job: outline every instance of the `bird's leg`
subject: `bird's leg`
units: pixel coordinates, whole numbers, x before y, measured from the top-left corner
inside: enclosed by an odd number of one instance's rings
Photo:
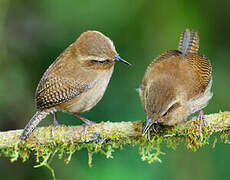
[[[151,138],[150,128],[152,128],[155,134],[159,134],[158,133],[155,127],[158,123],[156,120],[154,123],[151,123],[151,119],[150,119],[148,120],[147,121],[145,127],[143,129],[142,136],[146,133],[147,133],[147,137],[150,142]],[[171,137],[174,135],[170,134],[167,134],[162,136],[166,137]]]
[[[102,142],[100,143],[102,143],[110,141],[110,139],[108,137],[104,138],[101,137],[99,133],[94,133],[94,136],[90,138],[92,139],[89,141],[84,141],[84,138],[88,128],[88,126],[96,124],[96,123],[87,119],[83,117],[78,114],[74,114],[85,123],[83,129],[81,136],[81,140],[85,142],[89,142],[94,141],[96,143]]]
[[[142,132],[142,136],[146,135],[144,134],[147,133],[147,137],[150,142],[151,138],[150,128],[152,128],[155,134],[157,134],[157,130],[155,128],[155,124],[156,126],[157,122],[152,123],[152,120],[150,119],[148,119],[145,126],[144,127]]]
[[[52,130],[52,135],[54,138],[54,131],[55,129],[59,124],[57,120],[57,113],[55,112],[53,113],[54,117],[54,120]]]
[[[84,125],[83,130],[81,136],[81,140],[83,141],[88,128],[88,126],[95,124],[96,124],[96,123],[87,119],[83,117],[78,114],[75,114],[75,116],[82,120],[85,124]]]
[[[144,127],[143,126],[142,135],[143,137],[146,133],[147,131],[148,135],[148,139],[150,139],[150,128],[152,125],[152,120],[150,119],[148,119]]]
[[[148,132],[147,130],[148,134],[147,135],[149,142],[151,139],[150,128],[149,130],[148,128]]]
[[[199,120],[203,120],[204,116],[204,115],[202,108],[199,112],[198,118]]]
[[[200,121],[200,130],[202,130],[202,121],[204,125],[206,128],[207,126],[207,124],[204,118],[204,114],[202,108],[199,112],[199,114],[197,118],[198,121]]]
[[[157,122],[154,122],[152,126],[152,128],[155,134],[158,134],[157,129],[156,131],[155,125],[157,125]]]
[[[159,124],[158,123],[157,121],[153,123],[152,128],[155,134],[158,134],[157,129],[156,131],[155,125]],[[166,134],[162,136],[166,137],[172,137],[174,135],[172,134]],[[150,140],[150,139],[149,138],[149,140]]]
[[[90,143],[94,142],[97,143],[101,143],[101,144],[109,142],[110,140],[108,137],[104,138],[103,139],[99,133],[94,133],[94,135],[89,139],[91,140],[87,140],[83,141],[86,143]]]

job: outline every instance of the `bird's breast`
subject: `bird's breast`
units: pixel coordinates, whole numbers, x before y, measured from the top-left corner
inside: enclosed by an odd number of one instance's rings
[[[59,104],[59,109],[72,113],[81,113],[89,110],[95,106],[100,100],[102,98],[107,87],[113,71],[113,66],[109,71],[105,71],[99,72],[96,76],[95,74],[95,79],[91,82],[90,82],[89,86],[90,88],[86,91],[80,94],[71,100],[67,102],[60,105]]]

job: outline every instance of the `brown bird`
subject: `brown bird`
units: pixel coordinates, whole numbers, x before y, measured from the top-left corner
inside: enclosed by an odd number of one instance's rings
[[[211,69],[211,64],[206,56],[198,54],[199,40],[199,36],[197,31],[190,32],[187,28],[181,35],[179,46],[178,50],[171,50],[164,53],[158,57],[148,66],[141,84],[139,92],[142,104],[147,115],[147,122],[143,130],[143,136],[148,130],[148,138],[150,135],[150,126],[154,128],[154,124],[160,123],[159,124],[172,126],[185,120],[191,114],[197,111],[201,110],[198,118],[203,119],[203,113],[202,108],[204,108],[212,97],[211,88],[212,84]]]
[[[94,123],[79,115],[82,113],[89,110],[97,104],[103,96],[113,72],[115,62],[119,61],[129,65],[132,65],[120,57],[116,51],[113,42],[107,37],[101,33],[96,31],[88,31],[81,34],[81,36],[62,53],[45,72],[38,85],[35,95],[36,99],[37,111],[26,126],[20,138],[21,140],[25,140],[32,132],[42,119],[44,119],[49,113],[54,113],[54,128],[57,124],[56,111],[61,110],[72,113],[82,120],[86,124],[85,128]]]

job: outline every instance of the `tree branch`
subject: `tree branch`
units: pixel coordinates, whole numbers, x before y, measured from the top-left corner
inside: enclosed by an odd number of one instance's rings
[[[145,121],[124,122],[102,122],[89,127],[84,140],[81,140],[81,133],[83,129],[83,126],[60,126],[55,128],[54,135],[53,137],[51,131],[51,126],[37,128],[31,136],[25,141],[19,141],[19,137],[23,130],[13,130],[4,132],[0,132],[0,156],[4,156],[8,157],[13,161],[20,157],[25,161],[28,159],[31,153],[35,153],[38,162],[45,159],[53,153],[51,152],[59,152],[59,158],[64,157],[65,161],[69,162],[73,153],[77,150],[84,148],[87,148],[90,153],[100,152],[106,155],[106,157],[111,157],[114,148],[118,148],[124,144],[135,145],[140,144],[140,154],[142,155],[142,159],[151,162],[160,160],[157,155],[161,154],[160,147],[162,142],[166,142],[170,147],[175,148],[181,139],[185,139],[187,147],[194,150],[208,143],[211,135],[217,132],[221,132],[222,136],[227,140],[227,136],[226,132],[230,127],[230,112],[222,112],[214,114],[205,115],[206,126],[202,126],[202,122],[197,122],[196,118],[192,118],[187,122],[179,124],[174,127],[161,127],[163,126],[156,127],[157,131],[156,135],[153,131],[151,134],[151,141],[147,140],[146,136],[142,137],[142,129]],[[214,145],[216,142],[215,138]]]

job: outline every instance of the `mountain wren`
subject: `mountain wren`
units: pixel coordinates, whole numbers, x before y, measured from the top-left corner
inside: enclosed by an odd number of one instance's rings
[[[38,85],[35,95],[36,99],[37,111],[26,126],[20,138],[21,140],[25,140],[32,132],[41,120],[45,118],[50,113],[54,113],[54,124],[57,125],[56,114],[57,109],[72,113],[85,122],[86,126],[94,123],[79,115],[79,114],[89,110],[99,102],[105,92],[113,71],[115,62],[120,61],[126,64],[131,65],[131,64],[121,58],[116,51],[112,41],[101,33],[96,31],[88,31],[81,34],[81,36],[62,53],[45,72]]]
[[[172,126],[185,120],[191,114],[201,109],[200,114],[202,117],[202,108],[204,108],[212,97],[211,88],[212,84],[211,69],[211,65],[207,57],[202,55],[198,54],[199,40],[199,36],[197,31],[190,32],[187,28],[181,35],[179,46],[178,50],[171,50],[164,53],[158,57],[148,66],[141,84],[139,92],[142,104],[147,115],[147,122],[143,130],[143,136],[148,130],[148,137],[149,135],[151,126],[154,130],[154,124],[159,123],[159,124]]]

